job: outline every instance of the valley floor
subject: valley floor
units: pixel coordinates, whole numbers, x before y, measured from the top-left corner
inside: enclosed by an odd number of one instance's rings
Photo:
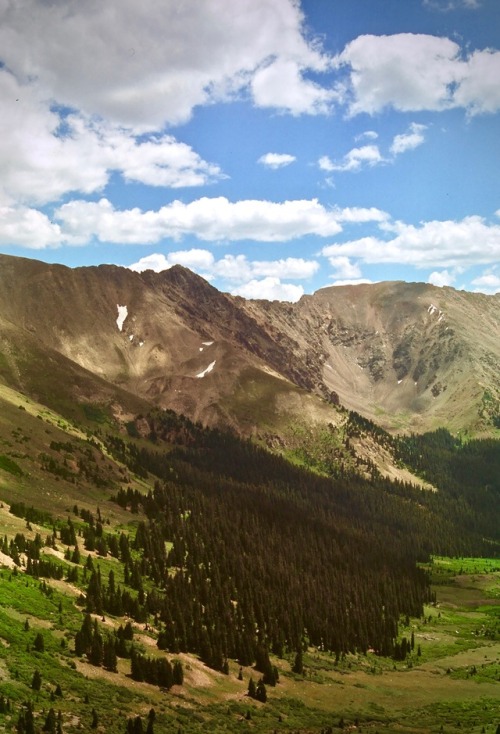
[[[97,731],[126,732],[127,718],[141,716],[146,723],[149,710],[155,708],[155,732],[241,731],[318,733],[341,728],[382,734],[443,732],[495,733],[500,722],[500,563],[483,559],[435,559],[431,567],[437,603],[427,607],[423,618],[404,620],[399,633],[415,643],[406,661],[394,661],[369,654],[348,656],[336,662],[332,655],[310,648],[304,655],[304,675],[292,674],[290,661],[274,659],[281,677],[275,688],[267,686],[268,700],[264,705],[246,696],[250,676],[257,680],[260,674],[250,668],[243,669],[243,680],[238,680],[239,665],[232,662],[227,676],[209,669],[194,656],[179,654],[184,670],[184,683],[166,692],[148,684],[130,679],[130,661],[120,659],[117,673],[108,672],[74,656],[73,637],[83,615],[75,603],[75,591],[64,582],[47,581],[43,590],[39,581],[4,566],[0,573],[0,693],[11,701],[11,711],[0,713],[0,731],[15,731],[22,702],[32,700],[36,721],[41,729],[50,706],[61,713],[62,731],[90,730],[92,709],[98,714]],[[150,656],[160,656],[153,631],[134,624],[135,640]],[[26,651],[36,631],[44,634],[45,652]],[[36,694],[29,686],[35,668],[41,671],[42,687]],[[103,624],[111,629],[120,623],[109,616]],[[63,696],[54,698],[55,685],[60,684]]]

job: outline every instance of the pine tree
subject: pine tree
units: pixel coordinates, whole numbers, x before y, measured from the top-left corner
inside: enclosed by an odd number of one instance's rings
[[[40,672],[37,670],[35,670],[33,675],[31,684],[31,688],[36,691],[40,691],[42,681]]]
[[[182,664],[179,660],[175,660],[173,666],[173,683],[176,685],[183,685],[183,669]]]
[[[57,721],[55,712],[53,708],[50,708],[45,720],[45,722],[42,731],[47,732],[50,734],[56,734],[56,727]]]
[[[98,715],[94,707],[92,710],[92,715],[91,728],[95,729],[96,728],[98,727],[99,722]]]
[[[31,702],[28,701],[24,703],[22,708],[19,714],[16,730],[19,734],[35,734],[33,710]]]
[[[249,682],[248,687],[248,691],[247,695],[251,698],[256,698],[256,686],[254,681],[252,677],[251,676]]]
[[[298,651],[295,657],[294,664],[292,668],[293,672],[299,675],[303,675],[304,670],[303,667],[303,657],[302,650],[298,650]]]
[[[89,661],[92,665],[99,666],[103,663],[103,638],[98,629],[97,620],[95,620],[94,624],[94,628],[90,650],[89,657]]]
[[[43,652],[45,651],[44,640],[43,634],[39,632],[35,637],[33,644],[33,649],[38,652]]]
[[[114,637],[107,636],[103,644],[103,666],[108,670],[112,672],[117,672],[117,655],[116,650],[115,641]]]
[[[259,701],[263,703],[267,703],[267,693],[265,685],[262,678],[258,682],[256,687],[255,698]]]

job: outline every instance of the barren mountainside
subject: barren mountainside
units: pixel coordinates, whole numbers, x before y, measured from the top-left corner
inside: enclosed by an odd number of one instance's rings
[[[246,300],[221,293],[201,278],[178,265],[157,275],[151,271],[140,274],[114,265],[73,269],[0,255],[0,377],[6,384],[29,392],[37,382],[32,370],[71,374],[75,397],[86,401],[114,399],[119,409],[135,411],[142,401],[174,409],[206,424],[228,423],[247,435],[288,414],[335,422],[336,403],[354,410],[389,429],[423,431],[442,425],[454,430],[490,431],[500,420],[500,295],[490,296],[403,282],[325,288],[295,304]]]

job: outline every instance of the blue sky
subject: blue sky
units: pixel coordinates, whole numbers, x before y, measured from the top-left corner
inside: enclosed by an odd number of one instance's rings
[[[0,7],[0,252],[75,266],[108,263],[159,271],[180,262],[222,290],[247,297],[292,300],[328,285],[386,280],[421,281],[488,293],[500,292],[500,5],[497,0],[364,0],[141,0],[6,0]]]

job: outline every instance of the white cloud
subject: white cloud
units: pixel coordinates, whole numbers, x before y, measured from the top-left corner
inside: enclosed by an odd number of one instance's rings
[[[219,278],[224,288],[227,282],[233,295],[239,295],[245,298],[287,301],[297,301],[305,293],[302,286],[282,282],[281,278],[296,279],[306,279],[316,273],[320,265],[315,261],[291,258],[275,261],[248,261],[244,255],[228,255],[217,261],[209,250],[193,250],[170,252],[165,255],[157,253],[146,256],[128,267],[134,271],[141,272],[148,270],[159,272],[166,270],[176,264],[184,265],[208,280]]]
[[[376,209],[352,208],[334,210],[326,208],[315,199],[287,201],[278,203],[261,200],[244,200],[233,203],[223,197],[213,198],[204,197],[187,204],[177,200],[155,211],[143,211],[138,208],[118,211],[105,197],[98,202],[75,200],[61,206],[54,214],[64,233],[75,241],[83,243],[95,236],[99,241],[127,244],[153,244],[165,238],[179,240],[186,235],[195,235],[198,239],[206,241],[232,241],[248,239],[265,242],[281,242],[307,235],[325,237],[337,234],[342,230],[341,222],[384,221],[388,215]]]
[[[40,211],[21,206],[0,206],[0,246],[20,246],[35,249],[42,249],[59,246],[64,241],[59,225],[51,222],[47,216]]]
[[[373,236],[327,246],[322,249],[321,254],[326,257],[340,257],[357,258],[366,263],[397,263],[411,265],[417,268],[458,268],[467,267],[477,264],[490,264],[500,261],[500,226],[489,223],[479,216],[471,216],[458,221],[435,221],[425,222],[418,226],[410,225],[399,222],[380,222],[380,229],[389,235],[394,234],[394,238],[385,240]]]
[[[346,280],[359,279],[361,276],[361,271],[357,263],[352,263],[348,257],[344,256],[335,256],[329,258],[329,263],[335,269],[332,278]]]
[[[108,182],[113,171],[120,173],[126,181],[134,181],[153,186],[162,186],[174,188],[206,184],[223,177],[219,167],[204,161],[191,147],[169,135],[151,136],[147,139],[139,139],[126,129],[74,113],[63,115],[43,104],[31,86],[20,85],[6,69],[0,69],[0,97],[2,101],[2,115],[0,119],[0,166],[2,173],[0,184],[0,199],[40,204],[56,201],[66,194],[76,191],[87,194],[102,190]]]
[[[327,113],[333,101],[338,100],[338,94],[333,90],[327,90],[316,83],[304,78],[299,65],[295,60],[278,59],[258,70],[253,77],[251,86],[255,104],[259,107],[266,107],[282,109],[287,111],[294,115]]]
[[[462,7],[473,10],[480,8],[482,4],[477,0],[423,0],[423,5],[432,9],[442,12],[447,12],[454,11]]]
[[[368,130],[356,136],[355,140],[358,142],[364,140],[375,140],[379,137],[378,133],[372,130]]]
[[[302,258],[288,258],[275,261],[255,261],[251,264],[253,273],[257,276],[277,277],[289,279],[306,279],[312,277],[319,269],[319,262],[312,260],[306,260]]]
[[[496,267],[486,271],[480,276],[472,280],[472,285],[476,287],[473,289],[477,292],[481,292],[486,294],[493,295],[500,292],[500,275],[496,271]]]
[[[378,36],[368,35],[360,36],[348,44],[336,60],[337,66],[349,68],[352,94],[351,115],[365,112],[373,114],[388,106],[404,111],[425,110],[442,110],[452,105],[450,86],[461,80],[462,72],[458,58],[460,50],[458,45],[449,39],[419,34],[403,33],[389,36]]]
[[[151,270],[157,273],[162,272],[172,267],[172,265],[164,254],[158,253],[154,253],[140,258],[139,261],[128,266],[128,268],[136,272],[143,272],[149,270]]]
[[[325,70],[327,62],[317,42],[307,39],[304,30],[304,18],[298,3],[291,0],[240,0],[229,13],[226,0],[184,0],[180,2],[163,2],[159,0],[107,0],[103,2],[41,2],[37,0],[23,0],[19,2],[5,2],[0,5],[0,44],[3,61],[19,80],[35,80],[43,98],[141,131],[162,129],[166,123],[181,123],[189,118],[195,106],[230,97],[246,88],[256,75],[254,90],[258,104],[283,108],[293,113],[322,111],[330,93],[305,78],[304,72]],[[274,85],[272,75],[286,74],[292,85],[274,104],[268,96]]]
[[[336,58],[334,64],[338,69],[347,71],[351,98],[350,105],[351,116],[363,112],[375,114],[387,107],[406,112],[424,110],[439,111],[462,106],[470,114],[500,111],[500,89],[497,81],[500,74],[500,52],[492,49],[477,50],[468,55],[464,53],[458,44],[447,38],[421,34],[402,33],[388,36],[362,35],[350,42]]]
[[[384,162],[384,160],[377,145],[367,145],[358,148],[354,148],[347,153],[341,162],[334,162],[327,156],[322,156],[318,161],[319,169],[329,172],[335,171],[344,172],[356,172],[365,166],[372,167]]]
[[[335,165],[327,155],[320,157],[318,160],[318,165],[320,169],[327,172],[331,172],[335,169]]]
[[[170,252],[165,255],[156,253],[144,257],[128,267],[133,270],[140,272],[149,269],[159,272],[168,269],[175,264],[182,265],[210,280],[217,278],[226,281],[241,283],[254,279],[271,277],[281,279],[305,280],[313,276],[319,269],[319,263],[314,260],[307,260],[300,258],[289,258],[272,261],[249,261],[245,255],[238,255],[228,254],[217,261],[210,251],[203,249],[189,249],[191,250]]]
[[[213,267],[215,259],[211,252],[203,249],[193,248],[186,251],[176,251],[169,253],[168,258],[172,264],[178,264],[193,270],[209,271]]]
[[[428,278],[428,282],[433,285],[439,287],[448,286],[452,286],[456,279],[456,274],[447,270],[440,271],[435,271],[430,274]]]
[[[500,51],[485,50],[483,51],[475,51],[464,64],[466,71],[462,80],[454,95],[455,103],[464,107],[472,114],[487,113],[493,113],[500,110]]]
[[[342,209],[334,209],[338,222],[353,223],[358,223],[377,222],[381,225],[389,220],[389,215],[385,212],[374,207],[367,208],[357,207],[346,207]]]
[[[258,162],[265,166],[270,168],[275,169],[281,168],[289,165],[295,161],[296,157],[292,155],[288,154],[271,153],[267,153],[259,158]]]
[[[233,290],[231,295],[237,295],[247,299],[260,299],[286,301],[297,302],[305,292],[301,286],[283,283],[276,277],[267,277],[261,280],[255,279]]]
[[[390,150],[393,155],[398,155],[409,150],[413,150],[424,142],[425,138],[423,134],[427,127],[426,125],[414,123],[411,123],[407,132],[395,136],[392,144]]]

